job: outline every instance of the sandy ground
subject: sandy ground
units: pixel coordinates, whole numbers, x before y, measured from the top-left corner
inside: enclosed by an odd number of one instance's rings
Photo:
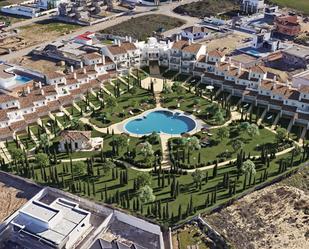
[[[47,74],[45,73],[49,73],[57,71],[62,71],[66,68],[64,66],[60,66],[55,62],[49,60],[41,59],[42,58],[38,59],[28,56],[25,56],[23,57],[10,60],[10,63],[17,64],[21,66],[35,70]]]
[[[250,249],[258,248],[259,249],[280,249],[284,248],[295,249],[304,249],[309,248],[309,217],[308,213],[309,207],[309,195],[302,190],[294,187],[284,186],[277,184],[252,193],[217,213],[205,217],[205,219],[232,243],[236,248],[243,249],[243,248]]]
[[[37,23],[31,24],[18,28],[18,35],[14,38],[7,39],[0,43],[0,48],[5,49],[11,49],[12,51],[16,51],[28,47],[41,44],[41,43],[55,39],[57,37],[71,33],[79,28],[79,26],[56,22],[56,23],[46,21],[46,22],[42,21]]]
[[[240,33],[236,32],[238,33],[234,33],[226,37],[215,39],[205,42],[206,43],[208,52],[210,50],[218,49],[223,50],[221,49],[225,48],[224,52],[229,52],[235,50],[235,48],[241,45],[243,39],[250,37],[250,35],[242,34],[244,33]]]
[[[17,210],[31,198],[39,191],[39,188],[20,182],[18,182],[13,179],[12,179],[6,175],[3,175],[0,171],[0,223],[8,217]],[[28,190],[26,191],[24,193],[24,190]]]

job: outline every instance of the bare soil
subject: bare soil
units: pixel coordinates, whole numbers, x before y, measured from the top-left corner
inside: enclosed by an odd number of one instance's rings
[[[10,49],[13,51],[17,51],[27,47],[33,46],[48,41],[52,40],[60,36],[65,35],[71,33],[81,27],[77,25],[63,23],[55,21],[43,20],[26,26],[20,27],[17,35],[13,38],[5,39],[0,45],[0,49]]]
[[[31,185],[20,181],[16,181],[12,178],[0,172],[0,223],[4,221],[8,217],[17,210],[37,193],[39,192],[40,188]]]
[[[304,249],[309,248],[309,197],[308,192],[294,187],[281,184],[277,184],[252,193],[217,213],[206,216],[205,219],[218,231],[230,241],[235,248],[244,249],[242,248],[253,249],[280,249],[284,248],[295,249]]]
[[[59,62],[55,62],[50,60],[39,58],[34,57],[30,56],[24,56],[21,58],[16,58],[9,61],[14,64],[15,64],[28,68],[47,74],[50,73],[57,71],[63,71],[65,68],[65,66],[61,66],[60,67]]]
[[[207,49],[208,51],[216,49],[224,50],[227,53],[233,51],[239,46],[243,43],[243,40],[251,36],[249,35],[248,35],[240,33],[234,33],[232,34],[222,38],[213,39],[209,41],[206,41],[205,44],[207,45]]]

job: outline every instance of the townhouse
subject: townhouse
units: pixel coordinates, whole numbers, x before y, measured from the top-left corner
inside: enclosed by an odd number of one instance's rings
[[[131,67],[135,67],[140,65],[140,51],[135,43],[133,43],[131,39],[127,39],[127,41],[123,42],[119,41],[121,40],[117,40],[116,39],[115,44],[102,47],[101,50],[102,55],[103,55],[111,59],[111,60],[115,66],[115,70],[119,73],[121,74],[125,74],[127,73],[129,68]]]
[[[290,83],[279,82],[273,74],[268,73],[267,68],[259,65],[253,66],[249,68],[242,68],[241,64],[237,66],[233,64],[230,59],[226,59],[224,55],[218,51],[211,51],[205,55],[200,57],[197,63],[193,73],[201,77],[201,83],[217,86],[222,91],[229,92],[232,96],[236,96],[240,97],[242,102],[252,103],[255,106],[259,105],[266,108],[267,111],[272,110],[277,111],[280,116],[285,116],[291,118],[293,124],[296,123],[304,126],[309,130],[309,104],[308,85],[298,85],[298,88],[293,87]]]
[[[192,41],[176,40],[173,44],[170,50],[169,55],[169,69],[171,70],[178,71],[184,73],[191,73],[193,70],[194,66],[196,62],[200,56],[206,53],[206,47],[207,46],[196,43],[192,43]]]
[[[89,55],[88,61],[85,57],[86,67],[82,61],[79,69],[74,69],[73,66],[67,74],[56,72],[49,73],[45,75],[45,85],[40,82],[34,82],[31,87],[28,84],[22,91],[11,89],[11,92],[5,91],[0,92],[0,139],[10,138],[13,137],[16,132],[26,129],[28,125],[37,121],[39,117],[45,116],[54,111],[60,110],[64,107],[72,104],[75,99],[80,99],[86,92],[100,87],[101,83],[110,77],[110,72],[108,70],[113,63],[100,55],[100,61],[96,59],[95,64],[91,58],[94,55]]]
[[[241,62],[235,63],[231,57],[226,56],[224,52],[218,50],[206,51],[206,45],[178,39],[174,42],[158,41],[154,38],[150,38],[147,43],[143,42],[133,43],[130,38],[123,42],[117,41],[114,44],[100,47],[97,51],[88,52],[82,56],[77,69],[72,66],[67,73],[53,72],[45,75],[45,84],[36,81],[32,87],[28,86],[20,92],[7,92],[0,93],[0,139],[12,137],[16,131],[22,130],[29,124],[34,122],[39,118],[70,104],[76,99],[80,98],[89,90],[100,87],[101,83],[116,74],[126,74],[131,67],[138,67],[146,65],[153,61],[174,71],[185,74],[190,74],[200,79],[200,84],[214,85],[217,92],[224,91],[239,98],[239,101],[250,103],[255,106],[261,106],[268,110],[273,110],[281,116],[286,116],[290,118],[292,123],[297,123],[309,128],[309,72],[296,75],[293,84],[278,81],[275,75],[268,72],[267,67],[255,64],[243,66]],[[4,85],[6,77],[1,77]]]

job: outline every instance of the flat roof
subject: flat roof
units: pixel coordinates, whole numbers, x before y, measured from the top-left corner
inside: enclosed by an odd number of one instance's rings
[[[287,53],[288,54],[303,58],[309,57],[309,48],[307,47],[296,45],[293,46],[284,50],[283,52]]]
[[[36,201],[32,201],[21,210],[19,211],[22,213],[29,216],[34,217],[46,222],[48,222],[60,211],[50,208],[42,203]]]
[[[257,61],[257,58],[251,55],[245,54],[246,53],[242,53],[235,55],[231,56],[232,61],[234,61],[240,63],[249,63]]]
[[[74,229],[78,225],[84,220],[86,216],[91,215],[88,211],[80,209],[76,203],[62,199],[56,199],[49,205],[43,203],[38,201],[31,201],[28,205],[21,209],[19,214],[14,218],[13,223],[15,225],[22,227],[25,231],[29,232],[35,236],[40,237],[56,244],[60,244]],[[42,225],[42,223],[37,222],[37,219],[44,221],[48,223],[48,227]]]

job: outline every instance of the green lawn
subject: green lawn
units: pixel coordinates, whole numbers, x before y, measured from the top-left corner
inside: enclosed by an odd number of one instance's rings
[[[80,118],[81,116],[81,115],[80,111],[75,108],[74,106],[70,106],[70,107],[65,108],[68,112],[72,116],[75,118]]]
[[[103,165],[98,161],[94,161],[93,166],[93,176],[75,176],[75,194],[99,201],[107,202],[120,207],[125,208],[135,213],[139,213],[154,219],[162,223],[177,223],[179,218],[177,218],[179,207],[181,207],[181,220],[197,212],[199,213],[207,211],[218,205],[228,201],[231,197],[229,194],[229,189],[222,186],[224,175],[228,174],[231,184],[236,180],[237,171],[235,165],[228,165],[224,167],[218,167],[217,176],[213,177],[213,170],[207,170],[208,180],[204,179],[201,184],[201,188],[197,188],[193,180],[191,173],[187,174],[170,174],[165,171],[164,182],[162,181],[163,173],[160,174],[160,182],[158,182],[158,173],[151,173],[152,181],[151,185],[154,191],[156,198],[156,203],[143,204],[143,209],[133,210],[133,202],[135,202],[138,192],[134,188],[134,180],[139,173],[131,169],[126,169],[121,166],[117,166],[116,170],[118,173],[110,171],[103,175]],[[259,161],[255,161],[257,173],[249,185],[248,178],[245,191],[265,181],[271,180],[281,174],[278,170],[280,159],[291,158],[291,154],[287,154],[276,158],[271,161],[268,168]],[[73,183],[69,163],[64,163],[68,168],[63,175],[65,182],[64,190],[69,191],[73,191],[71,187]],[[167,204],[169,212],[169,218],[159,218],[159,214],[155,215],[147,212],[152,207],[159,205],[162,213]],[[62,180],[62,173],[65,166],[57,164],[58,184],[50,181],[49,185],[57,187],[63,188]],[[180,185],[180,193],[175,199],[171,195],[171,186],[173,179],[173,175],[175,175],[175,179]],[[240,175],[236,185],[236,196],[240,194],[244,191],[244,175]],[[120,183],[120,172],[128,172],[128,184],[124,183]],[[46,184],[41,175],[39,167],[35,171],[36,178],[39,183]],[[215,203],[205,203],[206,199],[210,197],[216,189],[217,195]],[[186,210],[191,198],[194,206],[192,213],[188,213]],[[288,171],[294,169],[296,165],[300,165],[299,156],[294,156],[295,166],[292,168],[288,167]],[[122,202],[123,198],[127,198],[128,195],[129,201]],[[119,203],[116,197],[119,193],[120,197]],[[263,178],[264,173],[267,172],[267,177]],[[49,174],[47,169],[47,179]],[[105,195],[105,187],[107,191]]]
[[[43,128],[36,124],[37,125],[32,125],[31,124],[30,129],[37,138],[39,138],[40,133],[41,134],[44,134],[45,132],[45,130]]]
[[[128,92],[124,93],[120,97],[116,98],[117,106],[111,107],[107,106],[101,110],[95,111],[91,116],[90,122],[100,127],[106,127],[112,124],[117,123],[127,118],[132,116],[129,111],[135,109],[134,115],[136,115],[144,110],[150,109],[155,107],[152,95],[149,91],[142,89],[138,87],[135,87],[136,93],[132,94]],[[104,124],[100,115],[103,113],[108,113]]]
[[[97,95],[95,95],[91,93],[89,93],[88,96],[89,101],[96,107],[98,108],[99,106],[100,108],[101,102],[98,98]]]
[[[270,0],[270,2],[277,4],[281,7],[287,7],[293,9],[294,9],[307,15],[309,15],[309,1],[307,0],[299,0],[295,1],[287,0]]]
[[[176,236],[179,244],[177,249],[188,249],[188,246],[193,246],[198,245],[199,247],[199,249],[209,249],[210,247],[209,248],[203,240],[202,240],[201,236],[203,233],[198,227],[194,226],[189,226],[191,227],[186,227],[183,229],[176,232],[178,233],[173,236]],[[202,236],[206,236],[204,235],[202,235]]]
[[[230,136],[221,140],[217,135],[219,129],[211,129],[210,132],[212,136],[207,135],[202,132],[197,133],[195,136],[202,140],[206,138],[210,139],[210,145],[201,149],[200,151],[196,150],[191,153],[190,159],[190,163],[193,167],[198,164],[199,154],[200,152],[200,163],[206,165],[215,163],[216,160],[220,161],[223,160],[229,160],[236,157],[238,152],[235,152],[232,147],[230,141],[233,139],[237,139],[243,141],[244,145],[243,151],[249,153],[253,156],[260,155],[260,146],[265,145],[269,148],[276,146],[275,142],[275,134],[266,129],[260,129],[260,134],[252,138],[248,134],[244,132],[237,134],[236,127],[232,126],[228,127],[230,132]],[[176,145],[172,142],[176,139],[171,139],[173,146],[174,150],[174,154],[176,157]],[[185,153],[185,158],[184,162],[187,162],[187,153]],[[182,156],[181,149],[178,153]],[[228,156],[224,155],[228,153]]]
[[[189,92],[184,89],[183,89],[182,93],[172,92],[165,92],[161,94],[162,104],[163,107],[173,109],[178,109],[183,111],[186,112],[194,114],[197,117],[201,119],[205,122],[211,125],[217,125],[218,123],[209,115],[207,115],[207,113],[206,109],[211,105],[211,101],[201,97],[197,96],[191,92]],[[226,113],[225,109],[220,108],[222,111],[225,120],[227,120]],[[222,124],[225,122],[223,119],[223,123],[219,123]]]
[[[57,121],[59,121],[62,126],[65,127],[70,124],[70,120],[68,116],[67,115],[59,116],[56,114],[60,112],[54,112],[53,114]]]
[[[20,140],[23,144],[27,150],[29,150],[35,147],[36,145],[35,143],[27,133],[22,133],[24,134],[19,134],[18,136]]]

